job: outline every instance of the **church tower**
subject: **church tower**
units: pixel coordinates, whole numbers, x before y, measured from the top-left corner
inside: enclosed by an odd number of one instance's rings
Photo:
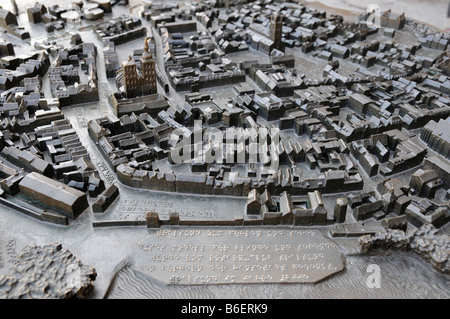
[[[137,71],[135,62],[130,55],[129,57],[128,55],[128,60],[123,62],[122,67],[123,76],[124,90],[127,98],[130,98],[135,97],[140,95],[140,87],[139,85]]]
[[[283,51],[282,38],[282,33],[283,15],[279,13],[275,13],[271,15],[270,28],[270,38],[274,43],[274,49],[277,49]]]
[[[149,49],[148,42],[148,38],[146,38],[144,44],[144,51],[140,60],[142,69],[142,76],[141,87],[142,95],[152,94],[157,92],[155,62]]]

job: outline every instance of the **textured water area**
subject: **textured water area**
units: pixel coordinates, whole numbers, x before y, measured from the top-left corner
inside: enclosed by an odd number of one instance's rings
[[[315,284],[252,284],[242,285],[238,284],[189,286],[173,285],[166,285],[157,280],[153,279],[134,269],[132,261],[124,262],[118,270],[104,298],[137,299],[147,298],[154,299],[177,298],[206,299],[222,298],[229,299],[293,299],[308,298],[312,299],[323,298],[331,299],[338,298],[372,298],[403,299],[407,298],[444,299],[450,298],[450,281],[449,277],[436,271],[417,256],[410,252],[377,252],[377,255],[355,255],[347,256],[345,261],[346,269],[330,278]],[[368,282],[373,273],[367,272],[369,265],[378,265],[380,270],[380,288],[370,288]]]

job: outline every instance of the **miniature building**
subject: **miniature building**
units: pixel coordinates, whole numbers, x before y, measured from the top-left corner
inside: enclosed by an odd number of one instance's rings
[[[269,26],[268,28],[263,25],[259,23],[251,23],[246,31],[248,40],[247,42],[254,48],[259,51],[263,52],[269,55],[274,49],[281,51],[284,51],[284,45],[282,39],[283,26],[283,22],[284,16],[278,12],[271,15],[270,20]]]
[[[136,63],[132,58],[130,54],[128,60],[122,63],[122,68],[117,71],[116,80],[116,84],[120,92],[127,98],[133,98],[138,96],[156,93],[157,89],[156,84],[156,77],[155,62],[149,50],[146,37],[144,48],[144,52],[140,60],[141,67],[138,70]]]
[[[350,205],[353,210],[353,215],[356,220],[362,220],[367,219],[373,217],[377,213],[383,213],[380,211],[384,209],[382,200],[378,200],[373,192],[370,193],[362,193],[358,195],[352,195],[348,196],[348,201]]]
[[[249,192],[248,197],[246,209],[248,215],[259,215],[261,210],[261,196],[259,192],[255,189],[253,189],[253,190]]]
[[[110,187],[103,192],[92,206],[92,209],[94,213],[101,213],[105,212],[108,207],[112,205],[112,204],[116,199],[119,195],[119,190],[115,185],[111,185]]]
[[[75,218],[85,210],[88,206],[88,204],[85,193],[84,193],[66,185],[37,173],[33,172],[25,176],[19,184],[20,190],[23,194],[28,196],[39,202],[49,206],[57,212],[71,218]]]
[[[34,154],[28,151],[22,151],[18,149],[14,146],[9,146],[11,147],[6,147],[2,150],[1,154],[9,160],[19,166],[29,171],[37,172],[46,176],[53,176],[53,171],[51,165],[46,161],[40,158]]]
[[[419,169],[415,173],[411,175],[410,185],[414,191],[417,195],[428,198],[434,198],[436,190],[442,186],[442,180],[438,178],[436,171],[432,170],[426,170]]]
[[[338,223],[344,223],[346,218],[347,206],[348,202],[346,198],[338,198],[335,205],[334,212],[335,222]]]
[[[421,139],[428,144],[429,147],[448,159],[450,159],[450,118],[445,119],[447,120],[442,119],[437,123],[432,119],[423,129],[421,135]]]
[[[13,55],[15,55],[14,47],[13,47],[12,43],[7,42],[4,42],[0,43],[0,57],[8,56]]]
[[[34,6],[27,9],[28,18],[31,23],[38,23],[42,22],[42,15],[46,14],[47,13],[47,9],[43,4],[37,3]]]
[[[19,28],[17,24],[17,18],[13,13],[9,11],[4,9],[0,6],[0,27],[4,29],[12,35],[19,38],[23,40],[29,38],[30,38],[30,34],[22,28]]]
[[[405,17],[404,13],[400,14],[397,14],[390,11],[392,10],[386,10],[381,16],[381,26],[383,27],[397,29],[401,29],[404,27],[405,23]]]
[[[274,49],[281,50],[283,50],[282,39],[282,31],[283,19],[283,15],[279,13],[278,13],[271,15],[270,26],[270,37],[274,44]]]
[[[148,32],[147,28],[143,26],[140,19],[133,17],[129,15],[121,15],[117,18],[111,19],[96,25],[94,29],[98,37],[103,41],[114,43],[116,45],[118,45],[146,36]]]
[[[17,19],[15,15],[9,11],[6,10],[2,8],[0,8],[0,25],[4,26],[11,25],[17,25]]]

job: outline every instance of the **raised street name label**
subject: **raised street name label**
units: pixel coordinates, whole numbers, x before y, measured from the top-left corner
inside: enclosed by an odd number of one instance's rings
[[[136,245],[135,252],[135,263],[136,269],[168,284],[184,284],[188,285],[205,284],[268,283],[314,283],[344,269],[344,264],[338,245],[315,230],[256,228],[249,229],[235,228],[216,228],[212,229],[186,228],[177,228],[173,227],[156,230]]]
[[[160,217],[164,217],[169,216],[170,213],[178,213],[180,216],[185,217],[202,218],[209,219],[213,217],[213,212],[206,210],[197,210],[186,208],[176,208],[173,201],[159,200],[150,199],[146,200],[142,200],[129,198],[125,198],[120,201],[119,209],[118,212],[122,214],[142,213],[145,218],[145,212],[152,211],[157,212]]]

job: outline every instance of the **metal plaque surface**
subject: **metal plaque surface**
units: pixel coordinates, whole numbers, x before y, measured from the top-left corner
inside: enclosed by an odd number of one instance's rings
[[[199,284],[254,283],[314,283],[344,269],[344,264],[338,245],[315,230],[283,229],[258,228],[252,229],[223,228],[211,230],[196,228],[184,229],[170,228],[164,228],[154,232],[137,244],[135,251],[135,261],[136,269],[169,284],[181,284],[194,285]]]

